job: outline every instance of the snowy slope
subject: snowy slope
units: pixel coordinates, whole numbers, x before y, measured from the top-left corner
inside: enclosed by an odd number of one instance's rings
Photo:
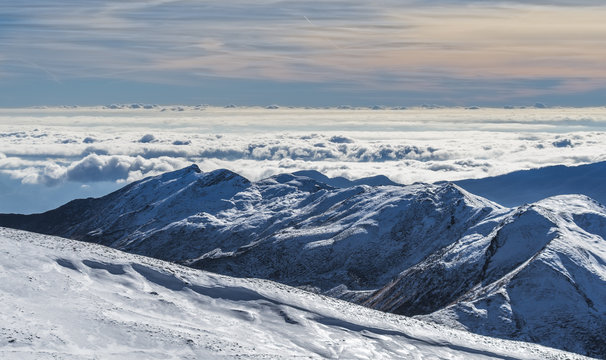
[[[602,358],[606,356],[606,240],[606,209],[594,201],[582,195],[565,195],[547,199],[483,221],[477,225],[458,242],[433,255],[402,273],[397,279],[373,295],[365,304],[376,309],[410,315],[426,314],[423,318],[482,334],[534,342]]]
[[[264,280],[231,278],[125,253],[105,247],[59,238],[0,228],[0,300],[4,309],[0,313],[0,359],[79,359],[90,358],[113,359],[207,359],[218,358],[271,359],[275,358],[410,359],[428,358],[459,359],[516,358],[523,359],[574,359],[580,356],[526,343],[513,342],[484,337],[404,317],[383,313]]]
[[[606,205],[606,162],[599,162],[590,164],[575,166],[568,166],[560,165],[528,170],[517,171],[499,176],[479,179],[471,179],[455,181],[456,184],[471,192],[506,206],[518,206],[528,203],[532,203],[551,196],[571,194],[582,194],[588,196]]]

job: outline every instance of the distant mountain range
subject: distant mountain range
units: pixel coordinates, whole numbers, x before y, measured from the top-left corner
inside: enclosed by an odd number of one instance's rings
[[[606,162],[594,163],[576,166],[552,166],[535,169],[517,171],[499,176],[477,179],[470,179],[453,182],[471,192],[489,199],[505,206],[518,206],[535,202],[551,196],[569,194],[583,194],[606,205]]]
[[[401,185],[392,181],[387,177],[383,175],[379,175],[371,177],[367,177],[355,180],[351,180],[344,177],[336,177],[330,178],[323,174],[314,170],[303,170],[292,173],[293,175],[307,177],[336,188],[344,188],[358,185],[381,186],[391,185],[394,186]]]
[[[516,208],[507,208],[470,193],[451,183],[395,186],[384,177],[371,178],[355,183],[327,178],[316,172],[281,174],[254,183],[226,169],[204,173],[193,164],[188,168],[135,182],[102,198],[77,200],[43,214],[26,215],[0,214],[0,225],[107,245],[122,250],[228,275],[269,279],[390,312],[420,317],[487,335],[529,341],[593,356],[606,355],[606,208],[584,195],[558,196]]]
[[[498,176],[482,178],[453,181],[453,183],[472,193],[483,197],[504,206],[513,207],[532,203],[553,196],[559,195],[578,194],[585,195],[601,203],[606,205],[606,162],[593,163],[575,166],[567,166],[561,165],[517,171]],[[315,170],[305,170],[293,173],[294,175],[305,176],[337,188],[343,188],[358,185],[368,185],[372,186],[387,185],[399,185],[383,175],[352,180],[342,177],[330,178]],[[443,184],[447,182],[439,182],[436,184]]]

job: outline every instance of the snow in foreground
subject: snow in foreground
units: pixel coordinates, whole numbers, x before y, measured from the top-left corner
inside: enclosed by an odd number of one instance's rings
[[[4,309],[0,314],[0,359],[79,358],[203,358],[373,358],[457,358],[462,359],[481,358],[566,359],[583,357],[531,344],[500,340],[471,334],[399,316],[378,312],[345,302],[314,294],[269,281],[254,279],[237,279],[196,270],[149,258],[128,254],[102,246],[14,230],[0,228],[0,301]]]

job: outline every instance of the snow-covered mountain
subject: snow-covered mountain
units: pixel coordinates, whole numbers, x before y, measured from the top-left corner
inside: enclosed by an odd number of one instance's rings
[[[344,188],[358,185],[381,186],[391,185],[396,186],[400,184],[394,182],[384,175],[379,175],[352,180],[340,176],[331,178],[315,170],[301,170],[293,173],[292,175],[308,177],[320,182],[338,188]]]
[[[576,166],[566,166],[562,165],[517,171],[498,176],[479,179],[467,179],[454,182],[465,189],[475,194],[479,195],[506,206],[517,206],[538,201],[551,196],[571,194],[583,194],[606,205],[606,161]]]
[[[606,356],[606,236],[606,208],[582,195],[565,195],[548,199],[488,218],[479,223],[457,242],[437,252],[399,275],[397,279],[373,295],[365,305],[385,311],[410,315],[425,314],[422,318],[484,334],[533,342],[600,357]]]
[[[0,225],[94,242],[130,252],[150,256],[232,276],[265,278],[369,306],[380,310],[418,316],[485,334],[534,342],[599,357],[606,355],[606,236],[606,209],[585,196],[577,195],[554,197],[531,205],[510,209],[469,193],[452,184],[418,184],[407,186],[377,186],[361,185],[339,188],[321,182],[317,174],[283,174],[253,183],[233,172],[222,170],[204,173],[194,165],[181,170],[142,180],[99,199],[76,200],[47,213],[32,215],[0,215]]]
[[[265,280],[233,278],[205,272],[154,259],[134,255],[97,245],[19,231],[0,228],[0,299],[3,309],[0,313],[0,359],[139,359],[143,358],[204,359],[274,359],[278,358],[405,359],[435,358],[444,359],[581,359],[581,356],[527,343],[508,341],[485,337],[405,317],[384,313]]]

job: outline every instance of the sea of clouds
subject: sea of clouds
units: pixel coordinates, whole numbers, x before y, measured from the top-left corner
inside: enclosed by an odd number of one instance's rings
[[[399,183],[430,182],[492,176],[518,170],[558,164],[573,165],[606,160],[603,144],[606,143],[606,108],[511,109],[455,108],[369,109],[365,108],[319,109],[279,108],[218,108],[204,106],[174,107],[134,105],[90,108],[37,108],[0,110],[0,184],[5,189],[0,198],[0,211],[30,212],[45,210],[76,197],[97,196],[144,177],[181,168],[196,163],[205,171],[223,168],[232,170],[254,181],[279,173],[308,169],[317,170],[329,176],[344,176],[351,179],[382,174]]]

